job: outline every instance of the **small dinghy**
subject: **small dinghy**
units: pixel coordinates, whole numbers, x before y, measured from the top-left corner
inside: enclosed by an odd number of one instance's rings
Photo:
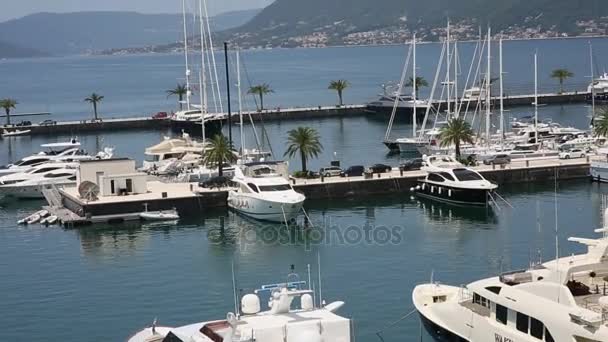
[[[176,210],[165,210],[163,211],[147,211],[140,213],[140,217],[142,220],[149,221],[158,221],[177,220],[179,219],[179,215]]]
[[[3,137],[10,137],[27,135],[31,133],[31,130],[19,130],[9,131],[5,129],[2,134]]]
[[[41,216],[38,214],[34,214],[26,218],[26,223],[29,224],[33,224],[40,221],[41,220]]]
[[[25,218],[18,221],[17,223],[20,224],[33,224],[40,221],[44,218],[49,215],[49,214],[48,210],[41,210]]]
[[[58,217],[54,215],[50,215],[40,221],[41,224],[48,225],[52,225],[56,223],[58,219]]]

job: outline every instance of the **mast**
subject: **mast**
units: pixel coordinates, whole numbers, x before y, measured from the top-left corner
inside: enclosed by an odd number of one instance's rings
[[[446,82],[447,86],[447,114],[449,118],[449,116],[451,112],[451,92],[450,85],[451,87],[450,79],[451,65],[452,59],[451,61],[450,40],[451,39],[450,32],[450,21],[448,18],[447,29],[447,35],[446,44],[448,56],[447,61],[447,78]]]
[[[227,94],[228,122],[229,140],[231,148],[232,146],[232,131],[231,110],[230,87],[230,81],[228,55],[228,43],[224,41],[224,52],[225,62],[226,82]]]
[[[504,89],[503,78],[503,39],[501,34],[499,42],[499,72],[500,94],[500,136],[501,148],[505,140],[504,139],[504,97],[503,93]]]
[[[190,72],[188,60],[188,41],[187,28],[186,5],[186,0],[182,0],[183,20],[184,45],[185,65],[186,69],[185,73],[186,81],[186,87],[187,91],[186,96],[187,109],[190,110],[190,93],[191,95],[189,78],[190,76]]]
[[[590,59],[591,79],[591,91],[592,111],[591,125],[592,127],[594,123],[595,113],[595,83],[594,70],[593,51],[593,47],[591,42],[589,42]]]
[[[455,102],[454,105],[454,111],[458,116],[458,76],[459,70],[458,41],[455,41],[454,46],[454,98]]]
[[[486,144],[489,148],[490,144],[490,127],[491,105],[491,84],[490,86],[491,80],[491,28],[488,28],[488,49],[487,58],[486,91]]]
[[[199,21],[201,52],[201,68],[199,76],[199,95],[201,102],[201,115],[202,137],[204,143],[206,138],[205,133],[205,116],[208,112],[207,103],[207,95],[206,82],[205,65],[206,65],[204,48],[205,44],[204,25],[203,11],[202,6],[203,8],[202,0],[199,0]]]
[[[535,140],[535,144],[538,144],[538,63],[537,52],[535,52],[534,57],[534,74],[535,72],[534,83],[535,90],[534,97],[534,102],[535,114],[534,118]]]
[[[242,155],[244,151],[244,143],[243,124],[242,101],[241,83],[240,64],[240,51],[238,48],[236,51],[236,58],[237,78],[238,100],[239,109],[238,107],[239,114],[240,134],[241,149],[240,147],[240,151]]]
[[[416,67],[417,69],[416,58],[416,35],[414,32],[412,44],[413,56],[413,73],[412,71],[413,87],[412,95],[413,101],[413,112],[412,116],[413,120],[413,130],[412,137],[416,139],[417,111],[417,72]]]
[[[208,14],[207,5],[207,0],[203,0],[203,7],[208,35],[209,47],[215,80],[216,90],[217,88],[218,99],[220,112],[223,111],[223,107],[221,95],[218,75],[217,68],[214,51],[213,41],[211,36],[211,32]]]

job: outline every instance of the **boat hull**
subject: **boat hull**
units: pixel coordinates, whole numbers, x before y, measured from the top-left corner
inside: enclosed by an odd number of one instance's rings
[[[418,185],[415,189],[415,194],[418,196],[456,205],[463,205],[484,206],[488,205],[489,194],[492,190],[482,189],[470,189],[436,185],[427,183],[424,181],[419,181]]]
[[[10,197],[22,199],[45,199],[42,191],[44,187],[50,185],[29,185],[27,186],[0,186],[0,194]],[[62,184],[54,184],[58,187],[68,186],[72,186],[76,183]]]
[[[274,201],[265,200],[244,195],[235,191],[230,191],[228,198],[228,207],[243,215],[253,218],[257,220],[273,222],[282,222],[289,221],[296,218],[301,213],[304,201],[291,203],[282,203]]]
[[[202,136],[202,128],[200,124],[200,118],[199,121],[173,120],[171,120],[171,128],[173,132],[180,133],[185,132],[193,136]],[[211,120],[205,122],[205,137],[210,138],[214,136],[222,133],[222,120]]]
[[[608,183],[608,162],[593,162],[592,164],[591,162],[590,173],[591,177],[593,181],[602,182]]]
[[[470,341],[459,336],[446,329],[426,318],[423,314],[419,312],[419,316],[422,323],[426,331],[435,341],[448,342],[470,342]]]

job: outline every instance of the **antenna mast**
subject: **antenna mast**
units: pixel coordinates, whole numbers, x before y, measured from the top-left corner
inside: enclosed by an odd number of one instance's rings
[[[412,42],[413,58],[413,70],[412,77],[413,83],[412,81],[413,87],[412,95],[413,101],[413,130],[412,137],[416,139],[416,134],[417,126],[416,128],[417,110],[417,74],[416,67],[417,69],[416,62],[416,34],[414,33]]]
[[[190,93],[191,95],[189,76],[190,78],[190,72],[188,60],[188,43],[187,28],[186,5],[186,0],[182,0],[183,20],[184,42],[184,47],[185,65],[186,69],[185,73],[186,79],[186,87],[187,91],[186,96],[187,109],[190,110]]]

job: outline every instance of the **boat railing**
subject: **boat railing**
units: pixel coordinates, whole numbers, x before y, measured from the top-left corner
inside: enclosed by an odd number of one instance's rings
[[[467,285],[461,285],[458,293],[459,303],[468,302],[473,300],[473,293],[465,286]]]

